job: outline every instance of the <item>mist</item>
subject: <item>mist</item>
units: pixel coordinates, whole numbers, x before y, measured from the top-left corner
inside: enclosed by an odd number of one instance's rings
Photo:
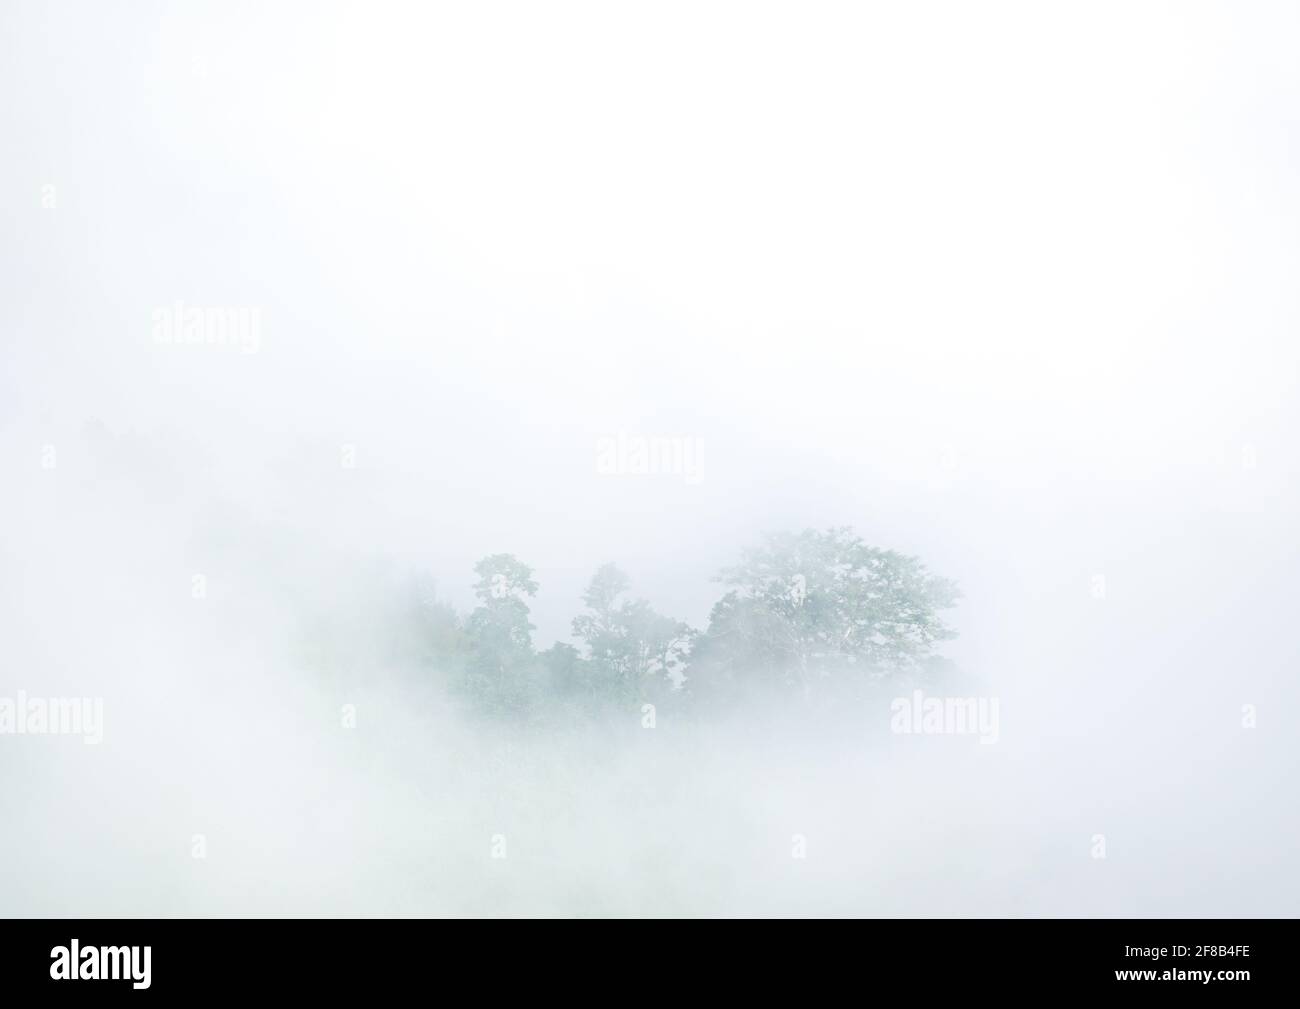
[[[1295,916],[1300,903],[1295,602],[1300,504],[1296,271],[1300,267],[1299,10],[1279,4],[101,4],[7,3],[0,15],[0,473],[0,698],[100,699],[102,739],[36,726],[0,731],[0,916]],[[706,638],[725,572],[770,534],[848,528],[871,547],[915,558],[961,591],[926,667],[791,690],[724,686],[688,655],[678,685],[592,707],[579,693],[494,712],[420,642],[421,607],[444,607],[469,634],[479,560],[508,553],[532,569],[531,650],[584,645],[572,625],[598,568],[617,563],[636,598]],[[895,706],[914,695],[996,701],[996,731],[923,731]]]

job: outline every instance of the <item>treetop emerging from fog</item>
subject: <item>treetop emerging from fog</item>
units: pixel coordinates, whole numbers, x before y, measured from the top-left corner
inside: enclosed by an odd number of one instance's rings
[[[643,703],[702,704],[763,691],[805,698],[850,690],[877,679],[916,675],[936,661],[935,645],[954,636],[939,615],[961,597],[954,582],[930,574],[918,558],[867,545],[848,528],[770,534],[717,577],[727,590],[714,606],[703,632],[656,611],[648,601],[630,596],[630,578],[612,563],[598,568],[582,598],[586,609],[571,621],[577,645],[558,643],[540,653],[534,647],[527,600],[539,590],[531,568],[510,554],[489,555],[475,565],[477,606],[464,620],[448,606],[427,598],[415,609],[420,661],[448,679],[476,707],[501,714],[534,714],[552,701],[592,708]]]

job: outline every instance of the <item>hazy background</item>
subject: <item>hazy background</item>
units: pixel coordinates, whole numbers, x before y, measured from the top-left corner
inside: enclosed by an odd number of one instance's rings
[[[1294,4],[127,4],[6,2],[0,20],[0,692],[104,697],[105,742],[0,735],[0,914],[812,914],[1295,915],[1299,909],[1295,612],[1300,475],[1295,390],[1300,369],[1300,11]],[[477,557],[508,550],[537,569],[537,644],[563,639],[593,569],[615,559],[656,607],[701,627],[721,589],[710,579],[763,530],[849,524],[871,543],[916,554],[965,591],[945,653],[1001,708],[1001,742],[889,736],[887,710],[862,712],[862,739],[769,741],[734,724],[701,736],[622,725],[578,727],[562,740],[518,739],[468,724],[445,696],[383,668],[368,612],[373,584],[420,571],[466,611]],[[261,308],[259,350],[156,344],[151,315],[174,303]],[[598,474],[595,439],[620,432],[701,440],[703,480]],[[328,626],[347,662],[323,679],[299,661],[303,627]],[[808,859],[791,859],[791,835],[808,837]],[[495,833],[508,837],[509,858],[488,857]],[[358,705],[357,729],[338,728],[346,703]]]

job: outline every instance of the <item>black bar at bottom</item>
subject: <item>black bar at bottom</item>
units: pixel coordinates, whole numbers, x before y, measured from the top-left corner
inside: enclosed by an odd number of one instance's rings
[[[383,997],[423,989],[428,996],[490,999],[509,992],[549,998],[585,989],[600,997],[744,991],[807,996],[845,986],[849,992],[926,996],[1125,992],[1137,995],[1200,991],[1222,998],[1285,993],[1294,987],[1293,967],[1284,953],[1294,923],[1281,920],[861,920],[812,925],[786,922],[675,922],[658,934],[644,924],[500,923],[483,921],[314,919],[90,920],[0,920],[0,988],[6,996],[125,995],[136,998],[265,994]]]

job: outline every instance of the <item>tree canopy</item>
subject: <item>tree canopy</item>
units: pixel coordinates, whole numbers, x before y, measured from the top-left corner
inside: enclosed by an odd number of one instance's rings
[[[486,556],[475,566],[477,606],[464,620],[422,588],[418,614],[419,663],[442,670],[470,704],[498,716],[527,715],[550,703],[573,704],[592,710],[673,701],[707,705],[762,692],[809,698],[879,679],[915,676],[936,660],[935,646],[955,636],[940,615],[961,597],[955,583],[930,573],[918,558],[868,545],[848,528],[770,534],[717,576],[724,589],[702,632],[656,610],[649,601],[631,595],[630,577],[613,563],[598,568],[581,598],[585,609],[571,621],[573,642],[559,642],[540,652],[535,649],[528,602],[539,589],[531,568],[509,553]]]

